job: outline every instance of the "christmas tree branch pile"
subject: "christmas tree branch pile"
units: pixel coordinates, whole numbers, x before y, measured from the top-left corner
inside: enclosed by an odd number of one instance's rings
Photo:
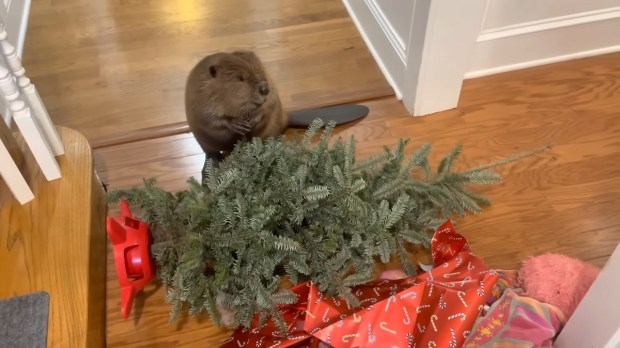
[[[355,161],[355,140],[328,145],[334,125],[326,127],[317,144],[311,144],[324,125],[317,119],[302,138],[286,142],[284,138],[263,140],[257,139],[238,145],[231,155],[217,168],[208,162],[203,185],[190,178],[188,190],[173,194],[158,188],[154,179],[145,180],[145,187],[111,193],[112,201],[124,198],[142,208],[144,220],[151,225],[155,241],[152,252],[157,264],[158,277],[167,287],[167,299],[172,305],[172,319],[176,318],[184,303],[188,304],[190,315],[205,310],[219,323],[217,303],[235,312],[235,324],[248,325],[255,314],[259,313],[262,319],[272,318],[280,325],[284,324],[277,305],[294,303],[296,299],[292,292],[279,286],[281,276],[287,275],[293,284],[310,279],[327,295],[340,296],[356,306],[357,300],[350,287],[372,280],[376,256],[386,263],[393,254],[400,254],[404,269],[413,274],[415,268],[406,257],[406,243],[429,244],[431,232],[453,214],[463,215],[467,212],[479,212],[486,199],[466,189],[465,184],[495,184],[501,181],[500,176],[492,171],[494,164],[459,172],[452,171],[453,163],[462,149],[458,146],[440,162],[436,171],[432,171],[428,159],[432,146],[424,145],[406,159],[404,152],[407,141],[401,141],[397,147],[363,161]]]

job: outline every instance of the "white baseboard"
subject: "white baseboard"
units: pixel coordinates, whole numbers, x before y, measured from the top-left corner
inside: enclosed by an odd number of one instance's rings
[[[403,79],[406,71],[406,64],[403,57],[404,50],[391,26],[387,25],[387,20],[382,16],[381,12],[372,0],[342,0],[359,33],[386,79],[395,92],[397,99],[402,100],[403,87],[405,83]],[[360,25],[363,21],[364,26]]]
[[[474,51],[474,57],[465,78],[473,78],[553,63],[620,51],[620,6],[607,9],[554,18],[507,27],[495,29],[481,34],[478,38]]]
[[[620,52],[620,45],[618,45],[593,50],[576,52],[564,55],[556,56],[523,62],[507,65],[485,69],[469,72],[465,74],[465,79],[475,78],[523,69],[572,60],[596,56],[611,53]]]
[[[550,18],[496,28],[490,30],[486,30],[478,37],[477,42],[493,40],[499,39],[507,37],[520,35],[572,26],[591,23],[604,20],[612,19],[620,17],[620,7],[612,7],[593,11],[577,13],[569,15]]]

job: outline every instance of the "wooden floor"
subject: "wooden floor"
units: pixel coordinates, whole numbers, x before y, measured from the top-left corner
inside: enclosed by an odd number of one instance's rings
[[[219,51],[238,49],[253,49],[261,57],[279,87],[285,109],[292,110],[343,103],[391,95],[393,93],[362,40],[340,0],[225,1],[211,0],[188,0],[180,1],[158,0],[33,0],[24,55],[24,64],[28,75],[37,87],[55,124],[71,127],[83,133],[95,148],[121,138],[144,136],[139,131],[144,128],[173,126],[185,120],[183,101],[185,79],[193,65],[206,55]]]
[[[340,128],[338,134],[345,136],[354,134],[358,140],[358,156],[363,157],[381,150],[383,145],[393,145],[401,137],[413,138],[411,150],[417,145],[430,141],[435,148],[434,160],[457,144],[465,145],[460,168],[477,164],[550,143],[554,144],[553,149],[542,155],[500,169],[506,182],[498,186],[482,187],[479,191],[489,196],[494,203],[480,215],[458,220],[457,229],[468,238],[474,251],[485,259],[491,267],[516,268],[524,257],[549,252],[558,252],[602,266],[620,240],[620,100],[620,54],[610,54],[466,81],[459,108],[422,118],[409,118],[401,104],[392,98],[381,98],[365,102],[371,109],[370,115],[358,123]],[[112,189],[138,185],[144,176],[158,176],[162,186],[170,190],[184,189],[185,178],[199,173],[204,158],[191,134],[180,135],[99,149],[96,153],[96,165],[101,177]],[[168,326],[168,305],[163,302],[163,289],[152,287],[138,305],[133,319],[123,321],[120,316],[119,295],[112,259],[108,258],[108,345],[114,347],[139,347],[155,345],[165,347],[215,346],[227,333],[211,326],[208,320],[187,319],[181,326]]]

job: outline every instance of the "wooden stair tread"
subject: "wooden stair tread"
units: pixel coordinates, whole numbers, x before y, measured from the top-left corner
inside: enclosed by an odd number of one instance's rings
[[[105,300],[106,244],[105,223],[106,209],[104,191],[95,173],[92,152],[86,138],[70,128],[58,127],[66,153],[57,158],[62,171],[63,178],[48,182],[32,161],[26,160],[25,174],[35,195],[35,199],[24,205],[17,203],[5,187],[0,189],[0,272],[3,276],[3,282],[0,286],[0,299],[6,298],[38,291],[47,291],[50,296],[50,309],[48,327],[48,347],[96,347],[105,345]]]

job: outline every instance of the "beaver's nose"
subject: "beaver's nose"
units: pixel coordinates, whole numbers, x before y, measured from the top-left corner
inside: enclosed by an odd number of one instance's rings
[[[257,87],[260,94],[265,96],[269,94],[270,93],[270,89],[269,84],[265,81],[263,81],[259,83]]]

